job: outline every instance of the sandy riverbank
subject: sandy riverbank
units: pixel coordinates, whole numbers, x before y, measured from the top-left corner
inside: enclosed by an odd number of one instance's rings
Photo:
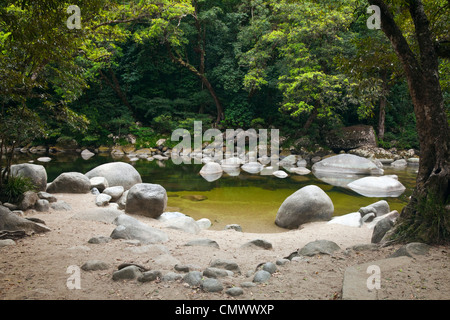
[[[94,236],[109,236],[116,226],[108,223],[72,218],[78,213],[95,207],[93,194],[56,194],[58,200],[63,200],[72,206],[72,211],[56,211],[52,209],[45,213],[30,211],[25,213],[26,217],[43,219],[52,231],[18,240],[15,245],[0,248],[0,299],[63,299],[67,300],[86,299],[296,299],[341,299],[343,276],[347,267],[362,263],[383,259],[395,251],[399,246],[383,248],[373,251],[356,251],[348,248],[358,244],[369,244],[373,229],[349,227],[321,222],[304,225],[301,229],[271,234],[237,232],[233,230],[203,230],[198,234],[191,234],[171,229],[163,228],[169,236],[169,242],[152,245],[137,245],[125,240],[115,240],[102,244],[92,244],[87,241]],[[411,258],[411,263],[405,268],[381,275],[381,288],[378,293],[378,299],[448,299],[450,291],[449,247],[431,247],[428,255]],[[192,265],[203,271],[214,259],[226,259],[236,261],[242,273],[221,279],[225,290],[217,293],[205,292],[198,288],[190,288],[181,281],[166,282],[158,280],[142,284],[136,280],[112,281],[112,274],[121,263],[137,263],[149,269],[161,271],[163,275],[174,270],[174,264]],[[254,271],[258,264],[283,258],[312,241],[322,239],[334,241],[342,249],[331,256],[327,255],[318,255],[280,266],[267,283],[244,289],[244,293],[235,298],[224,293],[227,287],[240,286],[242,282],[252,281],[253,276],[247,277],[248,271]],[[68,289],[66,282],[70,275],[67,271],[69,266],[81,266],[89,260],[101,260],[109,265],[109,269],[98,271],[81,271],[81,289]],[[269,250],[241,248],[242,244],[255,239],[263,239],[271,243],[273,248]],[[217,242],[220,248],[190,246],[184,246],[189,240],[207,238]],[[138,217],[142,221],[156,228],[162,228],[160,221]]]

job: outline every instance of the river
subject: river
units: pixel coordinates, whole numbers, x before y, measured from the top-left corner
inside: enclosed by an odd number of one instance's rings
[[[60,173],[73,171],[84,173],[101,164],[116,161],[130,162],[137,170],[141,174],[143,182],[159,184],[166,189],[169,197],[167,211],[179,211],[196,219],[207,218],[213,223],[211,229],[222,230],[226,224],[240,224],[244,232],[266,233],[284,232],[287,230],[277,227],[274,222],[279,207],[287,197],[302,187],[312,184],[319,186],[330,196],[335,208],[335,216],[357,211],[361,207],[383,199],[389,202],[391,209],[400,211],[406,204],[415,185],[417,166],[398,169],[385,166],[385,175],[394,174],[398,176],[398,180],[406,187],[406,191],[400,196],[396,198],[370,198],[362,196],[348,189],[330,185],[316,178],[312,173],[303,176],[290,173],[287,178],[281,179],[274,176],[265,176],[257,174],[250,174],[243,171],[237,176],[228,176],[225,172],[220,179],[212,182],[206,181],[199,173],[202,165],[187,164],[175,165],[171,160],[163,161],[148,161],[144,159],[132,162],[127,157],[119,158],[113,158],[108,154],[98,154],[87,160],[83,159],[79,154],[65,153],[47,155],[53,160],[44,163],[37,160],[41,155],[26,155],[18,154],[14,162],[18,163],[32,161],[37,164],[41,164],[46,168],[49,182],[53,181]],[[198,201],[187,199],[191,195],[197,195],[206,196],[206,200]]]

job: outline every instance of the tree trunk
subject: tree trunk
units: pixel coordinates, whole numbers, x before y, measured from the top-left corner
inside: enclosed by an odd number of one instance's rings
[[[380,98],[379,113],[378,132],[378,139],[382,140],[384,139],[385,129],[385,121],[386,111],[385,111],[387,100],[385,96],[384,95]]]
[[[217,124],[224,119],[224,114],[222,105],[213,87],[207,78],[204,73],[199,72],[195,67],[178,56],[175,56],[169,44],[165,44],[169,53],[170,58],[175,62],[186,68],[197,76],[201,80],[203,85],[207,88],[214,101],[216,106],[217,112],[216,124]]]
[[[369,3],[380,7],[381,13],[382,30],[390,40],[404,68],[414,108],[420,145],[420,163],[416,183],[416,187],[407,206],[403,209],[396,227],[390,237],[394,241],[420,241],[428,243],[441,243],[450,241],[450,219],[449,196],[450,188],[449,184],[450,172],[449,162],[450,138],[448,123],[444,107],[444,102],[438,75],[438,60],[435,50],[433,38],[429,28],[429,23],[420,0],[409,1],[409,11],[414,22],[416,35],[420,51],[420,59],[416,58],[395,22],[385,2],[381,0],[369,0]]]
[[[303,127],[303,132],[306,134],[314,121],[316,119],[319,112],[317,107],[314,107],[313,111],[312,111],[307,120],[304,126]]]

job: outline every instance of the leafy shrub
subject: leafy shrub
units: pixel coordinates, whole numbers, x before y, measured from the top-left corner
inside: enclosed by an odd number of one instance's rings
[[[165,114],[161,114],[163,115],[156,116],[152,121],[152,126],[155,130],[156,131],[162,133],[166,133],[166,134],[170,133],[175,129],[176,125],[173,120],[171,115]]]
[[[247,103],[235,103],[231,102],[225,110],[225,119],[221,123],[224,127],[229,128],[239,128],[246,129],[251,126],[251,122],[254,116],[254,112],[250,108]]]
[[[142,127],[135,125],[134,125],[129,128],[130,133],[132,133],[136,138],[136,148],[146,148],[153,147],[155,146],[158,139],[153,129],[148,127]]]
[[[252,120],[250,126],[251,124],[251,128],[259,128],[264,129],[266,126],[265,120],[262,118],[256,118]]]
[[[385,133],[383,141],[380,145],[385,148],[394,147],[401,149],[409,149],[413,148],[418,150],[420,147],[418,136],[415,124],[415,116],[412,112],[404,116],[406,122],[401,126],[397,126],[393,128],[388,128],[391,130]]]
[[[0,192],[0,199],[4,202],[16,203],[20,202],[23,198],[23,194],[28,191],[36,191],[36,187],[33,183],[30,178],[21,176],[10,176],[6,182],[3,186],[2,190]]]
[[[202,129],[205,130],[209,129],[211,126],[213,121],[211,117],[209,115],[203,114],[186,114],[186,118],[181,119],[176,122],[176,128],[185,129],[192,133],[194,132],[194,122],[199,121],[203,122],[202,123]]]

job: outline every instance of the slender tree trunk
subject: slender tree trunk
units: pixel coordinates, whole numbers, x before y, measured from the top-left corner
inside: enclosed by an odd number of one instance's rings
[[[100,75],[107,85],[111,87],[114,91],[118,97],[124,104],[132,114],[134,119],[138,120],[137,116],[134,109],[129,102],[126,96],[126,95],[121,88],[120,84],[113,70],[109,68],[109,72],[111,76],[111,81],[100,69],[99,71]]]
[[[409,1],[409,11],[414,22],[416,35],[420,51],[420,59],[416,58],[395,22],[393,17],[384,1],[380,0],[368,0],[371,4],[379,6],[381,11],[382,30],[390,40],[404,68],[414,108],[420,145],[420,163],[416,183],[416,187],[407,206],[403,209],[398,223],[391,236],[394,241],[421,241],[429,243],[438,243],[450,241],[450,210],[449,206],[450,178],[449,154],[450,146],[450,136],[438,74],[438,61],[432,36],[422,2],[418,0]]]
[[[313,111],[312,111],[307,120],[304,126],[303,127],[303,132],[306,133],[309,129],[314,121],[316,119],[319,112],[317,107],[314,107]]]
[[[379,111],[378,131],[378,139],[382,140],[384,139],[385,129],[385,119],[386,113],[385,109],[386,109],[387,100],[385,96],[384,95],[380,98]]]
[[[1,139],[0,146],[0,190],[3,186],[4,180],[6,176],[7,172],[7,168],[6,166],[4,171],[2,164],[3,160],[3,153],[4,143],[4,139]]]
[[[203,85],[207,88],[214,101],[216,106],[217,112],[216,124],[217,124],[224,119],[224,114],[222,105],[213,87],[207,78],[204,73],[199,72],[195,67],[178,56],[175,56],[171,49],[169,44],[166,44],[167,49],[170,57],[173,61],[186,68],[197,76],[201,80]]]

